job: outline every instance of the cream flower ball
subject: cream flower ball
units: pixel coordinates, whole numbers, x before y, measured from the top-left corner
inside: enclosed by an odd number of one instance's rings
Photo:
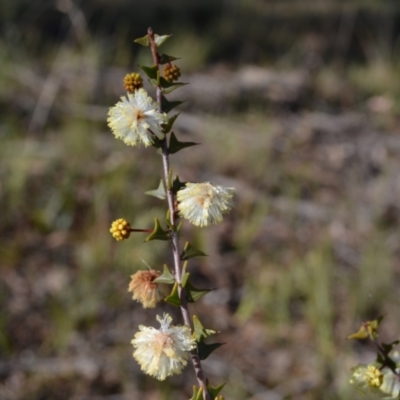
[[[164,314],[163,317],[156,316],[161,325],[160,329],[156,329],[152,327],[139,326],[139,332],[137,332],[131,342],[135,349],[133,355],[141,367],[142,371],[154,377],[159,380],[163,380],[168,376],[180,373],[187,363],[189,355],[189,351],[196,347],[196,343],[191,334],[189,326],[171,326],[172,319],[169,314]]]
[[[161,125],[167,123],[167,115],[158,111],[158,105],[148,94],[144,89],[139,89],[132,94],[128,92],[127,97],[122,96],[121,101],[109,109],[107,122],[116,138],[120,139],[128,145],[136,146],[142,143],[147,147],[153,144],[155,135],[159,139],[163,139],[165,135],[162,131]]]
[[[233,197],[235,192],[235,188],[225,187],[217,185],[211,182],[203,183],[186,183],[186,187],[177,192],[178,208],[181,217],[186,219],[196,226],[203,227],[219,223],[223,220],[223,215],[229,212],[233,206]]]

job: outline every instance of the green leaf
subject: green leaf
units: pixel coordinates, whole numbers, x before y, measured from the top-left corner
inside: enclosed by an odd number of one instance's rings
[[[162,151],[160,149],[162,149],[162,140],[158,139],[158,137],[154,136],[153,137],[153,141],[152,146],[160,150],[158,150],[162,155]]]
[[[162,96],[162,110],[166,113],[167,113],[176,107],[183,103],[183,101],[171,101],[171,102],[166,99],[165,96]]]
[[[190,281],[187,281],[185,286],[184,287],[188,301],[192,303],[198,300],[205,295],[211,291],[211,289],[198,289],[193,286]]]
[[[348,339],[364,339],[368,338],[368,331],[365,326],[362,325],[358,331],[348,336]]]
[[[199,144],[200,143],[190,142],[179,142],[175,135],[172,131],[169,143],[169,153],[172,154],[176,153],[181,150],[188,147],[194,146]]]
[[[378,338],[378,331],[379,327],[383,320],[385,316],[383,315],[376,318],[378,319],[363,322],[359,330],[349,336],[348,335],[348,339],[364,339],[369,337],[370,339],[375,340]]]
[[[166,78],[160,77],[159,81],[162,88],[163,95],[164,94],[168,94],[181,87],[187,85],[187,83],[177,82],[170,82],[165,79]]]
[[[170,214],[170,210],[168,209],[166,214],[166,218],[165,221],[168,226],[168,228],[169,228],[171,232],[175,232],[176,231],[176,227],[171,223]]]
[[[386,367],[386,366],[393,370],[396,370],[397,368],[396,362],[394,361],[386,354],[386,358],[383,354],[379,353],[377,355],[377,361],[382,367]]]
[[[159,47],[167,41],[172,35],[163,35],[161,36],[157,34],[154,35],[154,40],[157,47]]]
[[[203,342],[205,338],[209,337],[218,333],[217,331],[209,329],[206,329],[202,324],[196,315],[193,315],[194,333],[194,338],[195,338],[197,342]]]
[[[168,240],[171,238],[170,237],[166,231],[162,229],[159,221],[158,218],[155,218],[155,226],[152,233],[144,240],[147,242],[153,240]]]
[[[203,400],[203,388],[198,388],[195,386],[193,386],[193,393],[192,397],[188,400]]]
[[[185,287],[187,284],[190,274],[186,272],[185,272],[182,277],[181,279],[181,283],[182,287]]]
[[[199,342],[198,345],[198,353],[201,360],[205,360],[211,353],[226,343],[219,343],[207,344],[203,342]]]
[[[186,242],[184,249],[180,255],[180,259],[183,261],[184,261],[197,256],[207,256],[205,253],[200,250],[196,249],[195,248],[191,246],[189,242]]]
[[[179,233],[180,232],[181,228],[183,225],[183,221],[180,221],[176,229],[177,232]]]
[[[159,71],[157,64],[151,67],[143,66],[139,65],[139,66],[147,76],[150,80],[156,80],[157,82]]]
[[[161,54],[159,58],[159,64],[163,65],[176,60],[181,59],[179,58],[165,54]]]
[[[213,400],[217,395],[218,395],[225,385],[225,383],[214,388],[207,384],[207,389],[209,393],[212,397]]]
[[[178,191],[186,186],[186,182],[182,182],[180,181],[178,176],[176,176],[173,181],[172,184],[172,190],[175,195],[176,195]]]
[[[139,38],[135,39],[134,42],[139,44],[143,46],[149,46],[150,42],[149,40],[149,36],[147,34],[146,36]]]
[[[162,200],[164,200],[166,197],[166,191],[164,185],[163,180],[160,180],[160,182],[158,188],[154,190],[146,191],[145,194],[148,195],[153,196]]]
[[[178,306],[178,308],[181,304],[178,291],[178,285],[175,281],[175,283],[171,292],[171,294],[164,299],[167,302],[175,306]]]
[[[148,79],[148,81],[153,88],[157,88],[158,84],[158,83],[157,79]]]
[[[178,113],[169,118],[167,124],[162,124],[164,134],[165,133],[169,133],[172,128],[173,125],[175,121],[176,120],[180,113]]]
[[[163,273],[157,278],[153,280],[154,283],[175,284],[175,279],[173,275],[167,265],[165,264],[163,268]]]

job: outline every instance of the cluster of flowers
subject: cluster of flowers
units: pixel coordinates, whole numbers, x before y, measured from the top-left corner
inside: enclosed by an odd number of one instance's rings
[[[122,96],[121,101],[109,110],[108,124],[116,138],[120,139],[128,145],[135,146],[143,143],[146,147],[154,144],[155,138],[162,140],[165,136],[162,129],[162,125],[167,123],[167,115],[158,111],[157,104],[142,87],[133,93],[128,93],[127,97]],[[181,217],[186,219],[196,226],[203,227],[221,222],[224,214],[230,211],[233,205],[234,188],[220,186],[210,182],[203,183],[186,183],[186,187],[178,191],[177,195],[178,203],[178,208]]]
[[[190,351],[196,347],[196,341],[189,326],[173,326],[171,315],[165,314],[161,317],[157,315],[157,319],[161,326],[159,330],[152,327],[140,326],[132,341],[134,348],[133,356],[138,362],[144,372],[160,380],[164,380],[168,376],[179,373],[187,363]],[[169,121],[167,115],[159,110],[158,105],[141,86],[141,80],[137,74],[131,74],[125,78],[125,86],[128,91],[127,96],[123,96],[119,102],[109,110],[107,122],[116,138],[120,139],[126,144],[132,146],[138,146],[142,144],[146,147],[154,145],[157,140],[162,140],[166,137],[162,127]],[[221,222],[224,214],[230,211],[233,205],[234,188],[220,186],[210,182],[202,183],[188,183],[176,193],[178,216],[186,219],[196,226],[203,227]],[[128,291],[133,292],[133,299],[141,302],[144,308],[154,308],[158,302],[164,299],[170,292],[168,285],[154,282],[162,273],[154,270],[138,272],[132,276]],[[110,231],[116,240],[122,240],[128,238],[132,230],[129,223],[123,219],[117,219],[112,225]],[[178,71],[171,69],[167,70],[172,74],[171,80],[178,76]]]

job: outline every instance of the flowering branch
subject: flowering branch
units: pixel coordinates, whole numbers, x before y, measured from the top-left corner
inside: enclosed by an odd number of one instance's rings
[[[169,155],[197,144],[192,142],[181,142],[171,130],[178,114],[168,118],[167,113],[182,102],[170,102],[165,98],[166,94],[185,84],[176,81],[180,76],[179,68],[171,62],[177,58],[164,54],[159,54],[158,49],[170,36],[158,36],[149,28],[146,36],[134,41],[150,48],[154,65],[140,67],[156,90],[156,102],[152,99],[142,87],[142,79],[139,73],[132,73],[125,76],[123,84],[129,93],[108,112],[108,124],[116,138],[131,146],[152,146],[160,149],[163,169],[163,178],[158,188],[145,193],[167,201],[168,209],[165,228],[156,217],[154,230],[140,229],[132,229],[129,223],[122,218],[113,222],[110,231],[116,240],[128,239],[132,232],[149,232],[146,241],[157,240],[168,240],[171,244],[173,256],[173,273],[165,264],[163,273],[149,268],[149,271],[139,271],[132,276],[128,291],[132,293],[133,299],[141,302],[144,308],[153,308],[159,301],[163,300],[180,307],[184,326],[172,326],[172,319],[167,313],[157,319],[161,326],[159,330],[151,327],[140,326],[132,341],[135,350],[133,354],[144,372],[161,380],[173,374],[180,373],[190,355],[199,387],[193,387],[192,400],[223,400],[218,394],[224,385],[212,388],[205,379],[201,361],[221,345],[220,343],[206,344],[203,339],[218,333],[211,329],[206,329],[197,317],[190,318],[189,303],[196,301],[210,291],[206,289],[197,289],[190,281],[187,267],[189,258],[205,255],[202,251],[194,248],[188,242],[180,252],[178,219],[182,217],[198,227],[204,227],[221,222],[224,215],[232,209],[233,205],[234,188],[226,188],[210,182],[198,183],[180,182],[178,177],[172,178]],[[169,294],[169,285],[174,286]],[[160,65],[165,65],[161,73]]]
[[[164,178],[165,187],[167,188],[167,196],[170,219],[171,229],[169,233],[171,238],[174,263],[174,272],[175,278],[178,284],[178,290],[180,302],[181,303],[180,307],[183,319],[186,325],[193,331],[193,325],[190,318],[190,314],[188,308],[188,304],[185,291],[182,285],[182,275],[177,227],[176,228],[175,219],[176,211],[174,206],[175,202],[174,194],[172,189],[168,184],[170,170],[169,155],[169,150],[166,137],[161,140],[162,148],[162,154]],[[191,351],[191,357],[197,380],[199,384],[203,389],[203,396],[204,400],[210,400],[202,367],[197,347]],[[148,29],[148,35],[154,64],[159,70],[159,57],[154,39],[154,34],[150,26]],[[158,83],[157,88],[157,102],[159,107],[159,111],[162,112],[162,88]]]

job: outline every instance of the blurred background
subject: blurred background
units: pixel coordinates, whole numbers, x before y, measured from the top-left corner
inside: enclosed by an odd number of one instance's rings
[[[227,382],[223,393],[229,400],[366,399],[349,386],[350,368],[357,363],[374,361],[374,351],[367,343],[353,343],[346,339],[364,321],[386,313],[381,339],[391,341],[400,335],[400,206],[400,3],[396,0],[205,0],[199,1],[75,0],[1,0],[0,7],[0,400],[184,400],[190,398],[194,375],[190,365],[183,374],[161,383],[143,374],[132,357],[131,340],[139,324],[157,326],[154,316],[168,310],[179,321],[179,313],[169,305],[145,312],[127,291],[130,275],[147,264],[157,269],[172,259],[166,242],[143,243],[145,236],[138,234],[117,244],[108,232],[112,220],[123,216],[136,228],[153,227],[153,217],[164,218],[163,202],[142,193],[157,187],[161,173],[160,157],[151,149],[132,148],[115,139],[106,125],[107,111],[124,94],[123,75],[138,70],[137,64],[151,64],[149,50],[133,43],[133,39],[144,36],[149,25],[159,34],[174,34],[161,51],[178,57],[186,86],[169,97],[184,100],[174,131],[180,139],[203,143],[173,156],[173,168],[183,181],[210,181],[237,188],[236,208],[221,225],[199,230],[185,224],[185,237],[210,256],[191,260],[190,271],[196,286],[217,288],[192,308],[206,326],[223,332],[214,341],[227,342],[204,362],[205,372],[214,386]]]

